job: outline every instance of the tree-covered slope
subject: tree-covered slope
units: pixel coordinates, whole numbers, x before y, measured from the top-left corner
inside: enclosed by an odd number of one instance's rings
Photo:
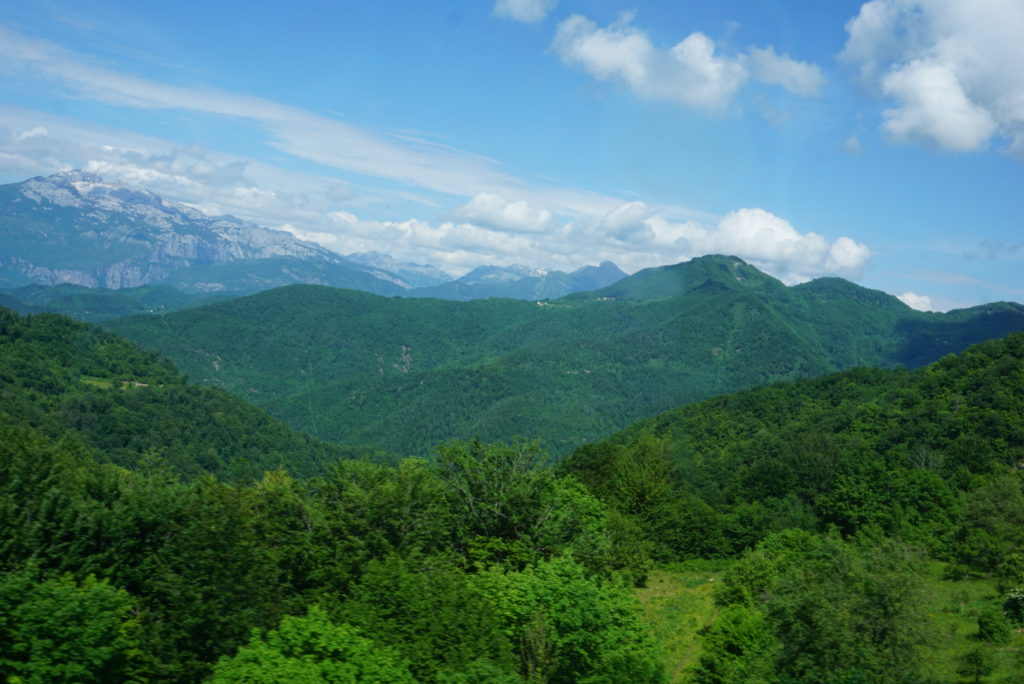
[[[143,346],[163,351],[197,382],[223,387],[254,402],[293,425],[331,441],[368,445],[402,453],[426,453],[439,440],[472,434],[488,440],[506,440],[518,435],[537,437],[559,454],[653,413],[728,391],[821,374],[858,365],[917,365],[985,339],[1024,329],[1024,307],[1014,304],[991,305],[944,315],[915,312],[891,296],[832,278],[790,288],[734,257],[705,257],[682,264],[643,271],[603,289],[546,302],[495,300],[460,302],[390,298],[310,286],[294,286],[162,317],[135,317],[106,324]]]
[[[165,285],[150,285],[115,290],[66,284],[50,286],[34,284],[16,288],[0,291],[0,304],[25,314],[47,312],[63,314],[79,320],[93,322],[147,313],[162,313],[211,303],[227,295],[190,295]]]
[[[289,681],[649,683],[791,682],[904,684],[1019,680],[1024,602],[1024,334],[976,346],[916,371],[862,369],[728,395],[656,416],[549,468],[535,445],[441,444],[432,462],[409,458],[392,467],[347,459],[304,481],[276,471],[244,484],[173,476],[154,458],[128,468],[96,460],[106,454],[27,426],[32,416],[9,416],[0,428],[0,662],[4,675],[26,681],[280,682]],[[0,377],[39,376],[38,393],[86,371],[173,385],[174,371],[106,333],[50,314],[24,318],[6,314],[0,321],[12,341]],[[124,406],[122,436],[144,434],[146,407]]]
[[[676,493],[671,496],[708,515],[699,543],[691,539],[703,553],[738,552],[769,532],[795,526],[823,531],[832,526],[846,535],[873,530],[887,534],[909,536],[942,555],[988,570],[997,569],[998,557],[1024,549],[1024,517],[987,538],[964,533],[962,517],[1001,488],[1014,491],[997,517],[1024,515],[1020,486],[1020,466],[1024,461],[1024,334],[983,343],[917,370],[860,369],[726,395],[659,414],[595,444],[583,446],[562,463],[600,494],[614,498],[620,477],[637,478],[636,463],[643,462],[649,476],[655,463]]]
[[[716,564],[712,610],[697,604],[691,613],[659,614],[660,630],[703,624],[694,652],[685,653],[686,680],[704,684],[739,681],[800,682],[866,681],[894,682],[1016,681],[1019,677],[1024,612],[1024,333],[976,345],[917,370],[860,369],[726,395],[663,413],[636,424],[602,442],[583,446],[556,466],[562,476],[574,476],[620,517],[621,545],[660,563],[711,557],[734,559]]]
[[[183,476],[206,471],[228,479],[259,477],[264,470],[284,467],[304,477],[321,471],[323,464],[351,454],[352,450],[324,443],[290,429],[261,410],[220,389],[195,386],[185,381],[168,361],[96,327],[54,314],[21,315],[0,307],[0,425],[28,425],[53,438],[68,438],[104,460],[131,467],[146,459],[162,462]]]

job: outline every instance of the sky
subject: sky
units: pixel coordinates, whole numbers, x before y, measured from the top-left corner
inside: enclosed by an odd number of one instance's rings
[[[1024,0],[735,1],[731,0],[481,0],[458,2],[124,2],[112,0],[6,0],[0,6],[0,183],[77,168],[92,170],[111,182],[136,185],[215,214],[228,213],[320,243],[340,253],[381,251],[401,260],[434,264],[458,275],[484,263],[568,270],[610,259],[628,272],[712,253],[735,254],[789,284],[836,275],[896,295],[915,308],[945,310],[1000,300],[1024,300]]]

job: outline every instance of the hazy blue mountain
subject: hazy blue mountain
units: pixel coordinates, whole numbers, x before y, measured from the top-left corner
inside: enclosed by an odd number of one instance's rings
[[[584,266],[569,274],[583,290],[594,290],[612,285],[627,276],[618,266],[609,261],[605,261],[596,266]]]
[[[400,278],[412,288],[427,287],[443,284],[452,280],[452,276],[436,266],[409,262],[399,262],[389,255],[378,252],[372,251],[364,253],[356,253],[345,255],[346,259],[357,264],[393,274]]]
[[[0,187],[0,288],[10,289],[28,285],[71,285],[116,290],[160,283],[188,294],[248,294],[297,282],[355,289],[383,295],[402,295],[463,300],[492,297],[546,299],[610,284],[625,275],[611,263],[585,267],[571,273],[549,272],[524,266],[482,266],[456,280],[437,266],[398,261],[379,252],[355,253],[344,257],[317,244],[300,240],[288,232],[275,230],[228,216],[211,217],[192,207],[164,199],[148,190],[109,183],[95,174],[75,170]],[[75,305],[68,309],[55,306],[48,308],[79,316],[92,309]],[[106,308],[118,306],[109,300]],[[89,320],[100,320],[88,312]]]
[[[151,285],[115,290],[66,284],[51,286],[33,284],[9,290],[0,290],[0,304],[21,313],[55,312],[80,320],[93,322],[139,314],[153,313],[157,314],[212,303],[229,295],[214,295],[188,294],[164,285]]]
[[[627,275],[611,262],[604,262],[598,266],[586,266],[569,273],[558,271],[548,271],[517,265],[507,267],[487,266],[478,267],[460,278],[441,285],[413,290],[409,294],[416,297],[432,297],[455,300],[466,300],[499,297],[530,300],[555,299],[573,293],[595,289],[609,285]]]

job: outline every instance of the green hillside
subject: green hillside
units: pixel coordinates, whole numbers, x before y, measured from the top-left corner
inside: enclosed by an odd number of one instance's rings
[[[474,435],[486,440],[507,440],[519,435],[539,439],[558,455],[658,411],[725,392],[862,365],[914,367],[983,340],[1024,329],[1024,306],[1000,303],[946,314],[917,313],[889,295],[832,278],[790,288],[734,257],[704,257],[687,263],[643,271],[604,289],[541,302],[494,300],[463,302],[378,297],[364,293],[310,286],[293,286],[196,309],[154,317],[137,317],[106,323],[112,329],[143,346],[162,351],[196,382],[222,387],[262,407],[297,428],[338,443],[366,445],[399,453],[426,454],[438,440]]]
[[[1024,334],[985,343],[916,371],[861,369],[727,395],[660,414],[549,467],[536,445],[451,442],[438,446],[433,460],[407,459],[393,466],[346,458],[303,480],[278,471],[239,484],[171,474],[158,457],[175,432],[152,433],[153,420],[178,421],[182,393],[167,402],[121,402],[135,393],[188,388],[168,365],[93,327],[48,314],[24,318],[2,311],[4,403],[0,443],[0,671],[21,681],[255,682],[320,681],[527,684],[711,682],[866,682],[891,684],[1018,681],[1024,654]],[[96,432],[66,429],[67,412],[48,409],[102,396],[115,406],[108,413],[75,413],[79,421],[105,424]],[[273,446],[246,444],[246,433],[274,430],[272,422],[206,437],[223,448],[237,443],[262,454]],[[81,445],[101,435],[145,442],[155,458],[125,459],[116,443]],[[205,449],[192,447],[171,463],[185,474],[204,471]],[[191,412],[190,432],[224,424],[207,403]]]
[[[558,465],[559,473],[576,477],[623,519],[627,547],[662,564],[705,558],[739,558],[711,568],[692,564],[683,572],[662,570],[653,575],[661,589],[648,591],[655,625],[667,634],[694,621],[705,626],[698,656],[691,641],[667,635],[664,643],[676,653],[669,666],[690,668],[695,681],[968,681],[985,667],[1000,681],[1016,681],[1024,651],[1024,479],[1024,334],[982,344],[916,371],[862,369],[728,395],[662,413],[600,442],[582,447]],[[883,622],[890,630],[904,630],[899,641],[876,631]],[[687,608],[674,612],[658,607],[669,599]],[[698,591],[709,576],[718,584]]]
[[[33,284],[0,292],[0,305],[28,314],[45,312],[60,313],[82,321],[94,322],[146,313],[162,313],[211,303],[227,296],[209,295],[191,295],[163,285],[152,285],[114,290],[65,284],[52,286]]]
[[[579,448],[561,466],[601,490],[610,470],[620,467],[627,452],[656,454],[671,471],[685,495],[718,511],[718,523],[706,528],[704,544],[733,553],[747,548],[769,532],[796,525],[821,531],[834,527],[846,535],[874,529],[890,534],[921,533],[920,541],[938,548],[951,540],[958,490],[972,490],[986,479],[1017,469],[1024,460],[1024,334],[987,342],[918,370],[856,369],[828,376],[730,394],[662,413],[599,442]]]
[[[229,480],[259,478],[264,471],[284,467],[296,475],[308,476],[322,471],[324,464],[362,452],[324,443],[294,431],[261,410],[220,389],[200,387],[187,383],[169,362],[96,327],[53,314],[24,316],[0,307],[0,426],[29,426],[52,438],[79,445],[100,459],[133,468],[143,461],[158,462],[185,477],[207,472]]]

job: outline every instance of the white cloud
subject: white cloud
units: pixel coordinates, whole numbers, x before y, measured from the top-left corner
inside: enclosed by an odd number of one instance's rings
[[[15,133],[15,140],[19,142],[39,137],[44,138],[49,137],[49,133],[48,129],[42,126],[36,126],[28,130],[21,132]]]
[[[535,236],[512,235],[471,224],[445,221],[435,225],[423,220],[387,221],[364,220],[351,212],[339,211],[330,213],[328,225],[321,225],[314,229],[302,229],[289,224],[284,228],[302,239],[319,243],[341,254],[369,251],[385,251],[397,259],[431,263],[457,275],[483,264],[511,265],[525,259],[530,263],[549,263],[551,255],[544,255]]]
[[[719,111],[730,104],[738,91],[751,79],[781,86],[798,95],[816,95],[825,81],[817,66],[776,54],[773,48],[751,48],[749,53],[730,57],[719,55],[714,41],[701,32],[693,32],[668,50],[656,48],[645,32],[632,24],[633,14],[625,13],[605,29],[582,15],[573,15],[559,25],[552,47],[564,62],[579,65],[597,80],[620,81],[642,97],[672,101],[690,107]]]
[[[535,23],[544,19],[557,5],[557,0],[497,0],[492,12],[496,16],[526,23]]]
[[[883,129],[895,142],[926,142],[951,151],[966,152],[984,149],[996,135],[1006,140],[1011,151],[1024,154],[1024,23],[1024,4],[1017,0],[873,0],[864,4],[846,26],[848,37],[840,58],[857,67],[863,81],[895,105],[883,112]]]
[[[653,231],[648,224],[648,219],[651,218],[652,212],[646,203],[635,201],[624,204],[601,217],[596,226],[596,231],[619,241],[627,243],[637,243],[649,241],[654,237]]]
[[[548,209],[533,209],[526,200],[510,201],[500,195],[493,193],[479,193],[464,205],[449,213],[452,218],[472,223],[495,230],[516,233],[533,233],[544,232],[554,225],[554,217]]]
[[[681,258],[690,258],[704,254],[717,253],[739,256],[789,284],[805,281],[815,277],[830,275],[858,279],[870,258],[870,251],[866,246],[847,237],[839,237],[833,242],[814,232],[800,233],[787,221],[760,208],[746,208],[729,212],[715,226],[706,226],[696,222],[674,223],[656,217],[648,220],[656,234],[656,242],[674,244]]]
[[[948,65],[916,60],[886,75],[881,81],[882,91],[900,101],[900,106],[885,110],[883,129],[897,140],[932,140],[945,149],[962,152],[982,149],[998,127],[990,112],[969,99],[955,73]]]
[[[897,296],[898,299],[911,308],[921,311],[935,311],[932,303],[931,298],[925,295],[920,295],[912,291],[908,291]]]
[[[813,232],[801,233],[785,220],[762,209],[740,209],[729,213],[712,223],[693,220],[682,222],[672,221],[641,202],[630,202],[594,220],[572,222],[555,231],[558,243],[548,247],[549,252],[556,253],[569,245],[578,255],[592,255],[587,260],[592,262],[598,255],[613,260],[627,271],[655,265],[675,263],[706,254],[726,254],[740,257],[789,284],[803,282],[814,277],[831,276],[859,279],[870,258],[868,247],[847,237],[839,237],[833,241]]]
[[[797,61],[785,56],[777,55],[771,46],[763,49],[752,46],[749,51],[749,62],[752,74],[755,79],[767,83],[779,85],[795,94],[805,96],[817,96],[825,82],[824,76],[818,67],[809,63]]]

